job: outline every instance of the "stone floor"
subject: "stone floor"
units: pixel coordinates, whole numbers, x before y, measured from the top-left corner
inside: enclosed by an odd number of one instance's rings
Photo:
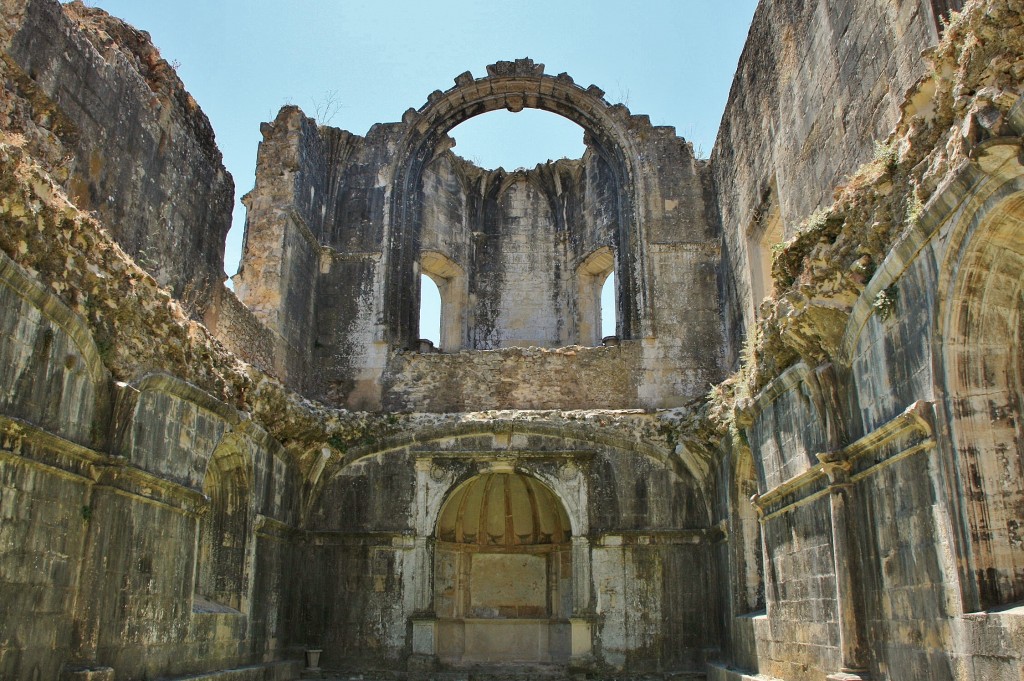
[[[390,672],[342,673],[325,670],[320,678],[330,681],[522,681],[526,679],[533,681],[694,681],[707,679],[705,674],[688,672],[646,673],[632,674],[628,672],[579,674],[568,673],[563,669],[525,668],[503,669],[446,671],[409,673]]]

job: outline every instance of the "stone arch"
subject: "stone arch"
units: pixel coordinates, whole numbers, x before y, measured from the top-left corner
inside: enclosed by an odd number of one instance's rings
[[[614,176],[618,190],[620,274],[617,280],[620,300],[620,334],[629,339],[644,335],[643,322],[650,319],[648,287],[643,242],[644,178],[635,165],[640,157],[626,128],[630,113],[623,105],[611,106],[603,99],[603,91],[593,85],[584,90],[565,74],[554,77],[544,75],[544,66],[527,59],[499,63],[487,67],[488,77],[475,79],[468,71],[456,78],[455,86],[446,92],[434,91],[420,110],[408,110],[402,120],[408,129],[397,155],[399,159],[393,180],[387,233],[388,255],[385,278],[385,324],[388,341],[408,347],[414,340],[418,305],[414,265],[419,255],[419,233],[422,220],[419,196],[422,172],[432,159],[448,148],[447,133],[466,119],[502,108],[517,112],[526,107],[542,109],[567,118],[584,128],[586,143],[606,161]]]
[[[1024,178],[1004,183],[954,224],[940,307],[940,390],[945,396],[945,416],[951,432],[954,475],[952,497],[957,508],[964,575],[964,604],[967,609],[988,608],[1024,599],[1024,424],[1020,421],[1024,380],[1024,240]]]
[[[694,454],[688,457],[673,453],[658,443],[628,432],[618,432],[612,427],[601,428],[584,420],[548,421],[537,419],[518,421],[497,419],[486,422],[469,421],[422,428],[392,436],[371,446],[354,447],[349,450],[344,460],[346,466],[365,458],[403,449],[412,445],[453,438],[477,436],[504,432],[553,438],[564,441],[572,441],[587,447],[604,446],[648,458],[662,465],[681,478],[691,478],[696,490],[707,480],[710,472],[707,461]]]
[[[234,433],[224,438],[212,455],[203,478],[202,491],[209,501],[206,511],[200,516],[197,531],[193,607],[197,612],[230,610],[246,612],[248,603],[248,577],[253,523],[252,498],[253,463],[248,443],[244,436]]]
[[[50,290],[31,277],[4,253],[0,252],[0,309],[10,313],[0,315],[0,337],[15,338],[15,343],[0,343],[0,407],[5,413],[45,427],[79,444],[94,446],[102,436],[102,429],[92,429],[91,424],[103,422],[110,407],[108,384],[110,377],[86,321],[69,308]],[[18,347],[31,348],[30,352],[19,351]]]

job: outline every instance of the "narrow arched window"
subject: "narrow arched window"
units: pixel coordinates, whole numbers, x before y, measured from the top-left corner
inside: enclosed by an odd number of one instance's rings
[[[457,350],[463,347],[467,300],[468,296],[465,272],[456,262],[441,253],[430,251],[421,254],[420,265],[421,277],[419,338],[433,341],[435,347],[448,351]]]
[[[421,274],[421,292],[420,303],[419,336],[420,340],[429,340],[437,347],[441,347],[441,319],[442,301],[439,288],[432,278],[425,274]]]
[[[578,288],[577,301],[577,315],[578,343],[585,346],[596,346],[601,344],[602,337],[615,336],[618,323],[616,312],[616,285],[614,273],[615,258],[612,249],[608,247],[601,247],[584,259],[577,269]]]
[[[603,338],[617,335],[616,295],[615,280],[615,276],[614,272],[610,272],[604,282],[601,293],[600,317],[601,323],[601,335]]]

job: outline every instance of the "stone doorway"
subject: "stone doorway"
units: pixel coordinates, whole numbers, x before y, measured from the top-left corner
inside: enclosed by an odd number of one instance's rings
[[[436,530],[434,585],[435,609],[437,616],[437,653],[440,662],[455,665],[484,665],[518,663],[567,663],[571,652],[572,570],[571,528],[566,511],[557,496],[538,479],[510,471],[484,473],[462,484],[450,496],[441,510]]]

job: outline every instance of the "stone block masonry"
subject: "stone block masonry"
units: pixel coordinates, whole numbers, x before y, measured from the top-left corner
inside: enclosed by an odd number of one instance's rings
[[[1022,453],[1024,274],[1024,4],[1019,0],[971,0],[956,14],[947,0],[763,2],[757,11],[711,160],[697,160],[686,140],[529,59],[493,63],[482,79],[465,72],[396,122],[376,125],[363,136],[321,125],[291,106],[263,126],[237,298],[218,284],[231,189],[207,121],[145,34],[77,1],[9,0],[0,17],[0,678],[30,681],[183,678],[283,681],[318,674],[298,658],[315,649],[327,674],[397,678],[528,677],[770,679],[789,681],[1020,681],[1024,676],[1024,467]],[[587,133],[584,157],[515,170],[479,168],[453,154],[449,130],[473,114],[541,107],[577,122]],[[418,281],[424,273],[438,285],[443,304],[439,349],[417,344]],[[614,271],[617,339],[600,345],[597,292]]]

